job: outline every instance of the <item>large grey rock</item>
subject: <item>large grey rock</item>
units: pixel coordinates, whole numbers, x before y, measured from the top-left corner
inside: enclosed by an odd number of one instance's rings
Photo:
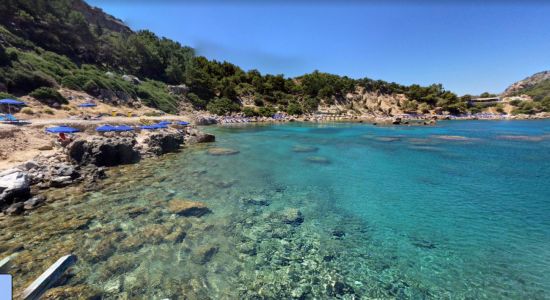
[[[215,118],[211,117],[206,117],[202,116],[197,118],[196,123],[198,125],[210,125],[217,124],[217,120]]]
[[[27,172],[16,169],[9,169],[0,173],[0,207],[10,203],[14,202],[14,200],[22,200],[27,199],[30,195],[30,180],[29,176]]]
[[[186,142],[190,144],[199,143],[207,143],[214,142],[215,140],[215,136],[210,134],[205,133],[193,128],[192,128],[188,130],[188,134],[186,137]]]
[[[144,142],[147,146],[150,153],[157,155],[161,155],[166,153],[175,152],[179,150],[181,146],[184,142],[184,138],[183,134],[175,132],[154,132],[145,138]]]
[[[139,161],[140,155],[137,149],[135,149],[136,140],[132,138],[116,137],[117,138],[98,137],[90,139],[80,139],[76,140],[68,146],[68,153],[71,158],[80,165],[88,165],[92,164],[98,166],[111,166],[135,163]]]

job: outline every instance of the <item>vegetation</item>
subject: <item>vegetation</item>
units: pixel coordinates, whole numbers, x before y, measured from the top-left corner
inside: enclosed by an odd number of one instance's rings
[[[294,78],[287,78],[282,75],[261,74],[258,70],[245,71],[232,63],[209,60],[204,57],[196,56],[193,49],[145,30],[134,32],[122,25],[106,26],[95,19],[87,19],[87,14],[82,12],[88,6],[80,0],[5,0],[0,3],[0,89],[16,95],[23,95],[42,87],[53,88],[60,86],[83,91],[100,98],[115,98],[126,102],[139,97],[144,104],[171,113],[177,112],[180,101],[187,100],[197,109],[222,114],[241,111],[241,99],[251,99],[259,109],[244,108],[243,113],[250,115],[270,115],[279,110],[294,115],[315,112],[320,104],[330,105],[343,100],[347,94],[359,88],[369,92],[387,95],[403,94],[409,99],[402,104],[402,109],[409,112],[427,112],[437,107],[455,114],[479,109],[467,105],[470,96],[460,97],[437,84],[427,86],[413,85],[407,86],[370,78],[356,79],[317,71]],[[543,101],[545,96],[550,94],[550,82],[527,91],[538,102],[531,107],[518,106],[518,111],[548,110],[548,100]],[[184,84],[190,89],[186,96],[174,95],[168,91],[168,84],[174,85]],[[124,73],[140,77],[140,82],[134,82],[123,79]]]
[[[64,104],[68,103],[67,99],[66,99],[56,90],[52,88],[46,87],[41,87],[28,94],[31,96],[41,102],[49,106],[60,107],[62,103],[63,104]]]

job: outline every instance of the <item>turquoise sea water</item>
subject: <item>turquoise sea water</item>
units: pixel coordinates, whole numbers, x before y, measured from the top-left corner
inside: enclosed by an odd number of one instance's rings
[[[445,121],[433,127],[380,127],[362,124],[296,124],[220,127],[204,128],[216,135],[216,144],[191,147],[177,154],[114,170],[103,191],[86,193],[57,201],[26,217],[27,224],[20,232],[63,216],[64,220],[90,220],[73,231],[58,232],[34,245],[35,250],[61,244],[73,245],[81,259],[67,285],[87,284],[101,290],[105,298],[138,298],[207,299],[314,298],[447,299],[550,299],[550,121]],[[203,201],[213,212],[199,218],[178,217],[166,211],[167,202],[175,198]],[[153,241],[143,228],[168,224],[172,228],[185,227],[188,235],[180,242]],[[239,150],[236,155],[209,156],[207,150],[213,146]],[[108,238],[115,240],[106,255],[96,256],[99,246]],[[128,239],[137,236],[140,240],[137,247],[122,247]],[[295,218],[298,210],[303,219]]]

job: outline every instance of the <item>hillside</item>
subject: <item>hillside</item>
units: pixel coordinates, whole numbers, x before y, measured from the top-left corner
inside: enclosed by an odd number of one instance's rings
[[[544,111],[549,112],[550,110],[550,71],[542,71],[510,85],[504,92],[502,96],[508,99],[509,102],[516,107],[514,111],[517,113],[522,113],[531,114]]]
[[[4,97],[14,97],[26,95],[41,87],[56,89],[64,88],[84,92],[109,104],[130,106],[143,104],[170,113],[177,113],[183,110],[206,110],[219,115],[242,111],[247,116],[259,115],[268,116],[278,111],[296,115],[320,111],[352,114],[389,115],[406,113],[448,112],[452,114],[459,114],[483,109],[468,107],[468,97],[460,97],[437,84],[426,86],[413,85],[406,86],[391,82],[366,78],[356,79],[316,71],[294,78],[288,78],[282,75],[262,74],[256,70],[246,71],[231,63],[214,61],[195,55],[194,50],[169,39],[159,37],[149,31],[133,31],[116,18],[79,0],[9,0],[0,2],[0,90]]]

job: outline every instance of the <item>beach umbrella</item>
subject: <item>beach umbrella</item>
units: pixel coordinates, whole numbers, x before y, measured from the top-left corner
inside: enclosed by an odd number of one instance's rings
[[[169,125],[173,123],[169,121],[168,121],[162,121],[157,124],[159,125]]]
[[[90,102],[86,102],[88,103],[84,103],[77,106],[79,107],[83,107],[85,108],[92,107],[96,107],[97,105],[97,104]]]
[[[157,125],[144,125],[139,127],[141,128],[139,129],[150,130],[154,130],[159,129],[159,126]]]
[[[26,105],[24,102],[12,99],[1,99],[0,102],[0,104],[8,105],[8,111],[10,115],[11,113],[11,105],[22,106]]]
[[[107,125],[103,125],[96,128],[96,131],[101,132],[112,132],[117,131],[115,126]]]
[[[120,125],[122,126],[115,126],[115,131],[120,131],[118,132],[127,131],[133,131],[134,129],[133,127],[125,125]]]
[[[183,126],[186,126],[190,124],[189,122],[181,121],[176,124]]]
[[[46,132],[51,133],[75,133],[80,131],[81,130],[72,127],[64,126],[58,126],[54,127],[51,127],[46,129]]]

